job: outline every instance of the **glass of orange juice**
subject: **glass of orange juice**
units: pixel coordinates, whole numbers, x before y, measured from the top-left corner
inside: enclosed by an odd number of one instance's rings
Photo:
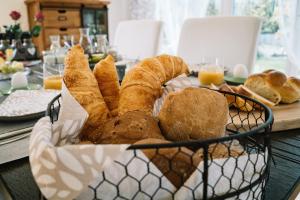
[[[218,59],[215,59],[215,62],[205,63],[202,64],[198,73],[198,78],[201,84],[204,85],[208,85],[212,84],[217,85],[221,85],[224,81],[224,67],[220,64]]]
[[[43,65],[43,75],[44,89],[50,89],[61,90],[62,84],[63,65],[61,64],[52,64],[45,62]]]

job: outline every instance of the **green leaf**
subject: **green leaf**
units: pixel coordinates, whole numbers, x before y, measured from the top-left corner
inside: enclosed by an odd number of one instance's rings
[[[41,26],[37,25],[36,25],[32,28],[31,33],[33,37],[38,37],[41,31]]]

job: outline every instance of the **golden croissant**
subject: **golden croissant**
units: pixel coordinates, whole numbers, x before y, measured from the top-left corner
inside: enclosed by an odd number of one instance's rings
[[[181,58],[164,54],[153,58],[148,58],[143,60],[127,73],[124,78],[120,90],[120,97],[118,110],[119,116],[129,111],[139,110],[144,112],[150,115],[152,115],[154,103],[157,98],[161,96],[162,93],[161,88],[163,84],[179,75],[184,73],[188,74],[188,66]]]
[[[117,72],[113,57],[109,55],[104,59],[97,63],[93,71],[95,77],[96,77],[100,91],[103,96],[104,100],[106,103],[108,108],[113,116],[116,116],[118,113],[119,91],[119,81]]]
[[[85,58],[83,49],[78,45],[76,45],[69,51],[65,59],[65,66],[63,79],[66,86],[72,95],[80,104],[87,112],[89,116],[82,130],[81,135],[81,140],[87,140],[97,132],[97,128],[102,124],[109,118],[110,114],[108,109],[99,89],[97,81],[89,67],[87,58]]]

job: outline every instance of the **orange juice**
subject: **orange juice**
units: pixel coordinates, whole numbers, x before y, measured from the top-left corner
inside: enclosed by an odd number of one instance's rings
[[[198,78],[201,84],[206,85],[214,84],[215,85],[219,85],[223,83],[224,79],[224,73],[220,72],[203,71],[199,71],[198,76]]]
[[[51,76],[44,78],[44,88],[47,89],[52,89],[61,90],[62,84],[62,76],[56,75],[58,76]]]

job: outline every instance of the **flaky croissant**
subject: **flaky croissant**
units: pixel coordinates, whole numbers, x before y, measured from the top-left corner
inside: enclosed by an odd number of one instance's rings
[[[69,51],[65,59],[65,66],[63,79],[66,86],[71,94],[89,114],[88,118],[82,130],[81,135],[81,140],[89,140],[89,137],[96,133],[98,127],[102,124],[108,119],[110,114],[105,102],[98,87],[97,81],[89,67],[87,58],[85,58],[83,49],[78,45],[76,45]]]
[[[186,63],[179,57],[167,55],[164,54],[153,58],[148,58],[143,60],[127,73],[124,78],[120,90],[120,97],[118,110],[118,114],[121,115],[129,111],[139,110],[144,112],[150,115],[152,115],[154,103],[157,98],[161,96],[162,93],[161,88],[163,84],[179,75],[184,73],[188,74],[188,67]]]
[[[99,88],[106,104],[112,115],[112,116],[116,116],[118,113],[119,91],[119,81],[117,72],[113,57],[109,54],[105,59],[98,62],[95,67],[93,71],[94,74],[97,80]]]

